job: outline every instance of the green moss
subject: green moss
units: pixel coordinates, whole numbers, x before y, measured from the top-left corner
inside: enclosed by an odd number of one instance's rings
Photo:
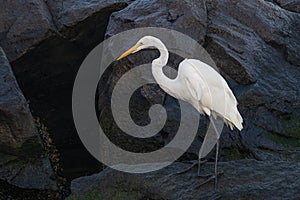
[[[275,133],[269,133],[268,136],[270,139],[276,143],[281,145],[287,149],[293,148],[300,147],[300,139],[289,137],[279,135]]]
[[[224,149],[224,153],[225,157],[224,157],[226,161],[237,160],[243,159],[243,156],[242,155],[237,148],[232,148],[230,149]]]
[[[9,162],[17,159],[17,157],[16,156],[3,153],[0,152],[0,166]]]
[[[66,198],[66,200],[105,200],[107,199],[103,197],[104,195],[99,193],[98,191],[90,191],[92,192],[88,192],[85,194],[80,196],[72,195]],[[138,192],[134,192],[118,191],[112,190],[110,193],[109,191],[105,191],[106,193],[108,192],[108,194],[115,194],[108,199],[112,200],[121,200],[128,199],[128,196],[138,196]]]
[[[102,198],[101,198],[99,193],[95,191],[91,191],[93,192],[89,192],[84,195],[79,197],[74,195],[72,195],[66,198],[66,200],[102,200]]]
[[[38,155],[43,153],[43,149],[39,139],[37,136],[33,136],[33,137],[29,139],[22,145],[20,149],[18,149],[18,154],[25,155]]]
[[[284,123],[284,127],[286,132],[286,135],[292,137],[300,139],[300,118],[293,118],[289,120]]]

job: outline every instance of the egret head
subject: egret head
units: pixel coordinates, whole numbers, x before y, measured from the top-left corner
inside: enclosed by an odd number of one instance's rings
[[[143,49],[145,49],[153,46],[153,44],[157,39],[157,38],[150,36],[145,36],[142,38],[132,47],[120,56],[117,60],[120,60],[126,57],[131,54],[135,53]]]

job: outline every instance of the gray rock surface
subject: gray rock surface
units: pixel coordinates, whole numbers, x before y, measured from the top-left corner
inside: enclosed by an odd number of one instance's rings
[[[77,173],[73,163],[77,163],[78,159],[85,161],[89,154],[77,149],[80,142],[73,124],[71,106],[71,98],[73,82],[80,64],[89,51],[104,39],[104,34],[108,37],[125,30],[138,27],[153,26],[169,28],[188,34],[204,46],[213,58],[238,98],[240,111],[245,119],[245,128],[240,134],[236,131],[232,132],[225,128],[222,137],[222,159],[229,160],[244,157],[256,158],[262,160],[300,160],[299,148],[300,144],[300,88],[299,52],[300,47],[299,0],[251,1],[215,0],[197,1],[187,0],[183,1],[143,0],[98,1],[90,0],[79,1],[71,0],[64,1],[60,0],[30,0],[25,2],[13,1],[3,1],[1,5],[0,22],[0,44],[6,52],[21,88],[29,100],[36,115],[40,116],[49,129],[62,156],[63,163]],[[175,100],[167,96],[157,87],[147,86],[138,91],[133,100],[137,110],[132,116],[137,123],[142,125],[149,123],[146,110],[151,104],[165,102],[166,107],[171,113],[169,128],[163,130],[157,138],[152,138],[146,142],[149,146],[122,135],[118,129],[112,125],[112,120],[106,112],[98,111],[109,133],[113,133],[116,144],[136,152],[142,152],[158,148],[172,139],[179,121],[178,106]],[[107,101],[114,84],[125,71],[146,61],[150,61],[158,55],[157,51],[146,51],[130,57],[122,63],[123,68],[118,65],[113,66],[102,81],[105,85],[99,105],[107,108]],[[203,132],[200,132],[194,149],[193,153],[198,151]],[[181,59],[173,55],[170,61],[171,65],[177,66]],[[206,121],[202,118],[200,130],[205,130]],[[7,160],[16,159],[9,155]]]
[[[7,54],[8,59],[12,61],[16,60],[29,51],[33,49],[41,43],[53,37],[60,37],[78,41],[87,37],[96,38],[101,38],[103,30],[105,30],[108,16],[114,11],[125,7],[130,0],[118,1],[111,1],[107,0],[100,3],[92,0],[77,1],[71,0],[66,1],[58,0],[31,0],[23,2],[13,1],[4,1],[1,3],[0,26],[0,44]],[[82,32],[85,27],[83,21],[88,21],[93,24],[90,31]],[[92,44],[91,41],[86,40],[81,43],[88,43],[84,45]]]
[[[175,99],[165,98],[165,94],[158,86],[150,85],[145,85],[138,91],[133,96],[131,100],[132,110],[131,116],[136,123],[140,125],[145,125],[150,123],[149,119],[147,115],[150,105],[167,103],[165,105],[169,113],[168,121],[162,132],[153,137],[146,140],[139,140],[135,138],[124,136],[121,130],[116,127],[111,115],[109,98],[114,87],[120,77],[128,70],[136,66],[149,62],[159,55],[157,51],[145,51],[138,54],[140,56],[131,56],[123,62],[116,63],[112,64],[110,74],[102,82],[101,87],[99,87],[99,100],[98,105],[99,109],[100,120],[105,120],[104,127],[107,130],[111,140],[126,149],[137,152],[142,151],[152,151],[159,148],[163,145],[168,143],[174,136],[178,127],[178,120],[180,120],[178,105]],[[195,39],[200,43],[204,43],[206,32],[207,18],[203,1],[165,1],[161,0],[149,1],[138,1],[133,2],[124,9],[118,12],[113,13],[110,18],[105,37],[109,37],[120,32],[131,29],[141,27],[160,27],[172,29],[185,33]],[[181,58],[174,56],[170,61],[169,66],[177,66]],[[198,138],[195,143],[198,148],[192,148],[191,152],[198,154],[200,144]],[[204,129],[200,126],[199,132],[202,130],[204,136]]]
[[[298,175],[300,172],[300,164],[292,162],[264,162],[252,160],[238,160],[240,161],[221,162],[218,169],[225,173],[219,179],[219,188],[217,193],[212,190],[214,186],[213,182],[197,187],[205,179],[197,177],[196,168],[186,173],[178,175],[171,175],[188,167],[188,164],[178,163],[174,163],[170,166],[164,169],[146,174],[130,174],[118,172],[108,168],[101,173],[79,178],[72,181],[71,187],[72,195],[67,199],[82,199],[86,198],[97,199],[129,199],[133,200],[138,199],[215,199],[296,199],[300,198],[300,188]],[[202,173],[208,173],[213,171],[213,163],[207,163],[203,167]]]
[[[5,51],[9,60],[11,61],[17,59],[31,49],[37,44],[54,33],[56,29],[53,23],[52,17],[50,12],[45,1],[41,0],[31,0],[27,1],[1,1],[0,28],[0,44]]]
[[[57,190],[56,182],[49,177],[54,175],[49,161],[47,157],[42,157],[44,154],[42,145],[36,131],[34,128],[34,123],[27,103],[17,83],[5,54],[0,46],[0,179],[16,186],[24,188]]]
[[[0,44],[6,52],[20,86],[26,97],[30,102],[30,106],[34,115],[39,116],[42,122],[47,126],[56,145],[61,154],[62,166],[66,169],[64,173],[68,174],[68,169],[72,168],[70,171],[78,176],[77,170],[84,173],[89,169],[89,165],[95,168],[99,168],[99,163],[89,154],[83,146],[77,134],[73,121],[71,105],[72,99],[72,89],[75,77],[78,69],[83,60],[90,51],[103,40],[109,17],[112,12],[120,10],[127,6],[130,0],[110,1],[99,1],[89,0],[79,1],[69,0],[65,1],[55,0],[39,0],[35,1],[28,1],[18,4],[18,1],[5,1],[1,4],[0,25]],[[79,158],[85,162],[73,165]]]
[[[157,26],[182,31],[198,41],[203,45],[214,60],[237,97],[239,102],[239,108],[244,119],[244,129],[241,133],[224,130],[222,137],[222,141],[225,157],[231,158],[235,151],[238,155],[243,152],[245,157],[253,157],[264,160],[269,159],[294,159],[299,160],[299,152],[292,149],[299,149],[300,145],[299,137],[300,129],[299,123],[300,119],[299,113],[300,109],[300,72],[299,68],[300,58],[298,53],[300,48],[300,15],[287,9],[287,5],[296,5],[298,1],[281,1],[277,4],[269,1],[237,1],[227,0],[211,1],[183,1],[155,1],[155,5],[150,1],[136,0],[126,8],[113,14],[109,22],[106,35],[110,36],[129,29],[150,26]],[[132,65],[136,66],[144,62],[148,62],[157,55],[150,51],[130,56],[123,64],[124,68],[118,65],[118,76],[123,73]],[[158,94],[154,99],[152,92],[149,88],[141,95],[152,101],[162,99]],[[169,101],[166,106],[174,113],[177,108],[175,101]],[[171,64],[177,65],[180,60],[173,61],[171,56]],[[173,124],[180,121],[180,116],[176,116]],[[116,75],[112,74],[111,80],[116,81]],[[177,16],[175,20],[169,20],[171,16]],[[235,149],[233,151],[225,152],[229,149]],[[106,87],[112,87],[113,83]]]
[[[33,119],[30,112],[29,107],[26,100],[23,95],[18,85],[9,63],[4,52],[0,46],[0,122],[0,151],[6,152],[23,153],[18,151],[22,145],[28,141],[36,136],[34,132],[34,126]]]
[[[298,0],[273,0],[273,2],[274,2],[283,8],[293,12],[300,13],[300,1]]]

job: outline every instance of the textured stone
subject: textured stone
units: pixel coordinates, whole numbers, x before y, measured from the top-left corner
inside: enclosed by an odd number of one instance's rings
[[[189,164],[175,163],[164,169],[146,174],[129,174],[115,171],[109,168],[98,174],[79,178],[72,181],[71,188],[72,194],[68,199],[78,199],[88,197],[95,199],[129,199],[200,199],[296,199],[300,197],[299,191],[300,189],[298,175],[300,172],[300,164],[291,162],[261,162],[253,160],[241,160],[237,161],[219,163],[219,170],[225,172],[219,179],[218,192],[213,192],[213,181],[199,187],[195,187],[206,179],[197,177],[196,169],[180,175],[173,174],[188,167]],[[208,173],[213,171],[213,163],[203,165],[202,173]]]
[[[36,131],[34,128],[34,123],[27,103],[16,81],[8,61],[2,48],[0,48],[0,179],[19,187],[24,188],[51,190],[57,190],[56,182],[50,178],[53,174],[52,168],[47,157],[42,157],[44,153],[42,145]]]
[[[282,159],[299,158],[295,155],[289,156],[290,142],[295,141],[298,148],[300,144],[298,139],[299,131],[297,123],[300,111],[300,97],[299,93],[300,77],[299,63],[300,59],[298,52],[300,48],[300,15],[289,11],[286,7],[275,4],[269,1],[235,1],[229,0],[209,1],[182,1],[172,4],[167,1],[156,1],[156,2],[137,0],[124,9],[113,14],[108,25],[106,36],[110,36],[129,29],[141,27],[155,26],[178,30],[192,37],[203,45],[214,60],[238,99],[240,111],[244,119],[244,130],[240,133],[225,128],[222,135],[221,145],[228,155],[231,151],[227,152],[228,148],[240,152],[244,152],[246,157],[253,156],[258,159],[264,159],[271,158],[276,160]],[[121,66],[117,66],[119,75],[129,69],[142,63],[150,61],[158,55],[156,51],[146,51],[131,56],[122,63],[123,71]],[[156,87],[151,90],[148,86],[142,89],[141,96],[145,97],[150,103],[163,103],[163,93],[157,91]],[[180,115],[172,114],[172,128],[166,131],[169,135],[165,141],[171,140],[176,131],[175,124],[179,124]],[[172,113],[176,113],[178,109],[175,100],[165,101],[165,107]],[[177,67],[180,60],[170,55],[169,66]],[[113,82],[105,86],[111,91],[117,78],[113,71],[110,80]],[[200,121],[203,125],[201,130],[205,129],[205,121]],[[143,104],[143,101],[136,101],[137,104]],[[201,138],[205,132],[200,131]],[[289,136],[287,141],[282,137]],[[177,16],[173,20],[169,20],[173,16]],[[288,5],[285,0],[283,4]],[[273,153],[268,152],[269,148]],[[183,26],[188,24],[192,26]]]
[[[18,85],[9,63],[4,52],[0,46],[0,150],[8,152],[23,153],[18,151],[25,142],[35,137],[33,120],[27,103]]]

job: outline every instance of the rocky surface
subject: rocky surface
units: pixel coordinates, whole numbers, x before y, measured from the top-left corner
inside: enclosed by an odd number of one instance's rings
[[[273,0],[273,2],[285,9],[293,12],[300,13],[300,1],[298,0]]]
[[[175,163],[164,169],[143,175],[122,173],[110,169],[106,169],[101,173],[79,178],[73,181],[71,186],[72,194],[68,199],[81,199],[85,198],[96,199],[130,199],[134,200],[137,199],[298,199],[300,194],[299,180],[297,177],[300,172],[300,164],[291,162],[263,162],[252,160],[239,160],[241,161],[221,162],[218,169],[225,173],[219,179],[218,193],[213,190],[214,185],[213,181],[199,187],[196,186],[206,179],[197,177],[196,169],[180,175],[172,175],[175,173],[188,167],[188,164],[179,163]],[[203,166],[202,173],[208,173],[213,171],[213,163],[208,163]]]
[[[77,175],[84,172],[85,173],[92,168],[99,170],[99,164],[85,149],[82,145],[77,135],[73,122],[71,106],[71,99],[73,83],[78,69],[86,55],[99,43],[103,40],[109,17],[112,12],[120,10],[127,6],[130,0],[110,1],[101,1],[101,2],[89,0],[81,1],[40,0],[22,2],[22,6],[18,4],[18,1],[6,1],[1,5],[2,11],[0,15],[0,44],[6,52],[20,86],[29,102],[34,115],[39,116],[44,124],[48,127],[54,141],[62,157],[62,166],[66,169],[64,173],[67,177]],[[83,162],[77,164],[78,156]]]
[[[65,175],[71,178],[102,169],[101,165],[93,159],[81,144],[73,124],[71,102],[73,82],[80,64],[88,53],[105,38],[132,28],[152,26],[168,28],[182,32],[192,37],[205,47],[216,63],[238,99],[241,112],[245,122],[245,129],[240,133],[224,129],[221,140],[221,159],[228,160],[243,158],[255,158],[261,160],[290,160],[299,161],[300,134],[300,67],[300,58],[298,53],[300,48],[299,0],[255,0],[251,1],[215,0],[154,1],[144,0],[106,0],[102,1],[86,0],[82,1],[68,0],[30,0],[25,2],[13,1],[3,1],[1,5],[0,22],[0,44],[6,52],[20,86],[29,100],[34,115],[38,115],[47,126],[61,155],[61,160]],[[103,87],[99,92],[99,116],[116,144],[126,149],[137,152],[151,151],[162,146],[172,139],[177,128],[180,117],[176,100],[168,96],[156,86],[147,86],[136,92],[132,99],[135,108],[132,112],[132,118],[141,126],[150,122],[146,112],[153,103],[162,103],[171,114],[168,127],[155,137],[145,141],[136,140],[126,136],[114,125],[109,110],[109,94],[120,76],[129,69],[145,62],[149,62],[158,55],[158,51],[148,50],[135,55],[119,63],[114,63],[100,82]],[[201,117],[199,135],[189,158],[195,158],[205,131],[207,121]],[[175,55],[171,55],[169,64],[176,67],[182,59]],[[3,156],[5,163],[16,159],[15,155]],[[35,171],[30,168],[22,167],[16,171]],[[18,146],[25,140],[19,138],[14,144]],[[0,141],[8,147],[8,137]],[[246,193],[252,192],[250,185]],[[269,167],[270,163],[264,163],[265,167]],[[36,166],[35,161],[31,166]],[[286,169],[284,173],[290,173]]]
[[[33,120],[27,103],[19,87],[11,69],[11,67],[2,48],[0,46],[0,115],[0,122],[1,120],[0,129],[0,151],[5,152],[9,152],[17,154],[23,153],[18,151],[26,142],[35,137]]]
[[[55,181],[49,178],[54,175],[49,161],[47,157],[43,157],[44,154],[42,145],[38,136],[38,134],[34,128],[34,123],[27,103],[16,81],[8,61],[2,48],[0,48],[0,120],[0,179],[8,182],[9,183],[22,188],[43,189],[56,190],[57,188]]]
[[[299,128],[300,92],[299,88],[300,80],[300,72],[299,68],[300,58],[298,52],[300,48],[300,36],[299,29],[300,15],[295,12],[290,12],[286,5],[296,5],[298,1],[282,1],[277,3],[266,1],[233,1],[229,0],[209,1],[196,1],[176,1],[175,3],[167,1],[155,1],[154,5],[149,1],[137,0],[124,9],[113,14],[109,22],[106,34],[109,37],[122,31],[140,27],[155,26],[168,28],[180,31],[194,38],[202,44],[214,60],[221,71],[221,73],[229,83],[239,101],[239,108],[244,118],[244,130],[240,133],[224,130],[222,138],[223,153],[226,157],[231,159],[244,153],[244,157],[254,157],[261,160],[272,159],[278,160],[283,159],[294,159],[299,160],[299,152],[293,150],[300,146],[299,139]],[[118,66],[117,75],[125,73],[132,63],[136,65],[144,62],[148,62],[155,56],[147,51],[149,58],[145,57],[144,52],[128,58],[124,63],[123,72],[122,67]],[[165,104],[175,113],[176,107],[173,100]],[[181,116],[177,115],[175,121],[179,122]],[[152,94],[151,89],[147,93]],[[154,97],[159,100],[160,96]]]

